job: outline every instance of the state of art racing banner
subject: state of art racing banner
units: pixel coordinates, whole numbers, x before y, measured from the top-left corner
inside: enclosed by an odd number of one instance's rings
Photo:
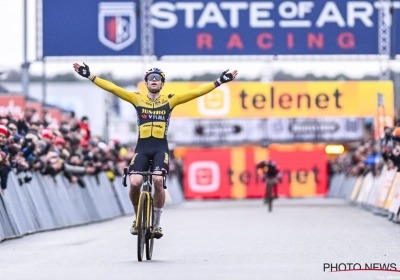
[[[337,55],[379,54],[379,14],[382,9],[389,17],[393,16],[393,23],[391,27],[393,51],[398,54],[400,49],[398,35],[400,1],[358,0],[343,0],[339,1],[319,0],[304,1],[298,0],[290,1],[274,0],[268,1],[212,0],[188,1],[157,0],[149,1],[117,0],[92,0],[88,1],[78,0],[40,0],[38,6],[37,23],[39,34],[39,44],[42,48],[43,57],[56,56],[139,56],[143,47],[154,49],[154,55],[158,57],[174,55]],[[153,36],[152,43],[140,39],[148,35],[149,29]],[[141,9],[146,1],[148,5],[148,13]],[[394,9],[389,16],[389,1]],[[143,20],[149,23],[148,28],[143,28]]]
[[[236,55],[245,54],[250,55],[325,54],[378,54],[378,14],[382,6],[377,0],[353,1],[344,0],[338,1],[319,0],[307,1],[238,1],[216,0],[188,1],[154,0],[151,8],[152,24],[154,28],[155,52],[157,56],[170,55]]]
[[[265,185],[262,181],[262,174],[256,172],[255,165],[262,160],[269,159],[275,160],[283,172],[283,182],[279,185],[278,192],[280,197],[306,197],[325,196],[327,192],[327,158],[323,146],[314,145],[310,146],[290,145],[286,146],[275,146],[267,149],[263,148],[190,149],[186,151],[184,162],[185,177],[184,182],[185,197],[189,199],[204,198],[262,198],[265,194]]]

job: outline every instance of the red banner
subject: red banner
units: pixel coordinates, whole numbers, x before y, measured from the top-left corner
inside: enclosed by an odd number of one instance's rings
[[[190,199],[201,198],[259,198],[265,196],[265,185],[262,179],[261,171],[257,172],[254,166],[260,161],[268,158],[277,162],[283,173],[283,181],[278,188],[279,197],[304,197],[325,196],[327,192],[327,157],[323,149],[319,147],[311,149],[286,148],[282,149],[276,148],[265,149],[261,148],[204,149],[191,149],[187,150],[184,162],[185,177],[184,180],[186,198]]]
[[[17,120],[21,117],[21,113],[22,113],[25,107],[25,98],[24,96],[10,95],[0,95],[0,116],[5,116],[11,114],[13,118]]]

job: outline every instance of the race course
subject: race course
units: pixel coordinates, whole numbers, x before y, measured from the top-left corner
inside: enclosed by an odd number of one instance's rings
[[[324,263],[395,263],[400,270],[400,225],[391,222],[386,219],[351,205],[342,200],[319,198],[309,199],[277,199],[273,213],[268,213],[266,208],[259,199],[250,200],[190,201],[180,205],[170,206],[164,210],[162,221],[164,237],[156,241],[152,261],[138,262],[136,256],[136,238],[129,234],[129,228],[134,216],[127,216],[100,223],[61,230],[39,233],[0,243],[0,280],[30,279],[98,279],[155,279],[159,280],[196,279],[376,279],[400,279],[400,273],[383,271],[323,272]]]

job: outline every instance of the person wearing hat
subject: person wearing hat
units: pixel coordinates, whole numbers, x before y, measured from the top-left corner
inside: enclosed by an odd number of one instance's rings
[[[44,153],[48,153],[50,151],[54,151],[55,149],[53,142],[53,141],[55,137],[52,130],[48,128],[42,130],[42,138],[45,143],[46,143],[46,147],[44,151]]]
[[[66,160],[69,158],[70,154],[66,147],[66,142],[63,138],[59,137],[58,137],[54,139],[52,144],[52,148],[51,150],[57,153],[61,159]]]
[[[9,134],[7,127],[2,124],[0,126],[0,148],[2,151],[6,151],[7,149],[6,145],[7,143],[7,138]]]

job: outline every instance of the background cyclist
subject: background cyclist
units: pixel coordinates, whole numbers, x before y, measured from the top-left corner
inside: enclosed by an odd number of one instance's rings
[[[273,188],[272,196],[276,198],[278,197],[277,187],[279,182],[281,182],[282,176],[282,174],[276,162],[272,160],[268,159],[270,160],[264,160],[260,162],[256,165],[257,170],[262,168],[263,174],[263,179],[266,184],[265,185],[267,186],[269,182],[272,182],[274,187]],[[266,203],[267,201],[267,191],[265,194],[264,202]]]

